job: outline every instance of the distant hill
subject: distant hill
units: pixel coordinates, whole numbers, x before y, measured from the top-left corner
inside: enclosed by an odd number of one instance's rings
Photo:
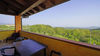
[[[94,26],[90,27],[87,29],[100,29],[100,27]]]
[[[96,28],[98,29],[92,29],[95,30],[100,30],[100,28]]]
[[[63,28],[70,29],[96,29],[100,30],[100,27],[93,26],[91,27],[65,27]]]

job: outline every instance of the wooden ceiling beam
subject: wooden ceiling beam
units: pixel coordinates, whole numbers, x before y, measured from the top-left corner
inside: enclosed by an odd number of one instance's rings
[[[3,6],[0,2],[0,10],[5,11],[9,10],[8,9],[4,7]]]
[[[49,0],[44,3],[46,8],[49,8],[55,5],[50,1],[52,0]]]
[[[30,14],[23,14],[27,16]]]
[[[45,9],[46,8],[40,7],[42,6],[38,6],[30,10],[30,12],[27,12],[31,15],[34,14]]]
[[[38,13],[40,10],[38,7],[38,6],[33,9],[36,10]]]
[[[22,15],[23,18],[28,18],[30,16],[26,15]]]
[[[10,11],[13,11],[14,14],[16,13],[16,10],[12,9],[12,8],[1,2],[0,2],[0,6],[2,6],[3,7],[2,10],[3,12],[9,12],[10,15],[9,9]],[[7,7],[5,7],[6,5]],[[0,8],[1,9],[1,7]],[[8,7],[9,7],[9,8]]]
[[[16,0],[13,0],[13,2],[14,2],[20,6],[23,7],[25,6]],[[23,1],[23,3],[24,3],[24,2]]]
[[[22,17],[24,18],[28,18],[29,16],[29,14],[27,13],[25,14],[23,14]]]
[[[33,9],[30,9],[35,13],[39,12]]]
[[[43,3],[38,6],[40,6],[45,9],[46,9],[46,5]]]
[[[3,0],[1,1],[3,2],[0,2],[1,5],[7,9],[10,9],[16,12],[19,10],[13,6],[11,6]]]
[[[21,15],[22,15],[34,8],[38,6],[40,4],[44,2],[46,0],[38,0],[38,1],[34,3],[26,9],[24,10],[20,13],[18,14]]]
[[[55,0],[49,0],[53,5],[57,5],[56,4]]]
[[[38,7],[40,11],[41,11],[45,9],[40,6],[36,6]]]
[[[0,4],[0,12],[2,13],[13,14],[15,15],[15,11],[9,9],[4,7]]]
[[[23,6],[19,4],[19,3],[14,0],[8,0],[10,1],[6,0],[3,0],[3,1],[12,6],[16,8],[21,9]]]
[[[1,12],[0,10],[0,14],[11,15],[13,16],[17,14],[10,13],[8,12],[4,13],[6,12]]]
[[[70,0],[1,0],[0,3],[0,10],[1,12],[0,13],[3,14],[3,13],[8,14],[19,15],[24,16],[22,15],[27,16],[31,16],[29,15],[34,14],[46,9],[47,9],[56,5],[64,2],[68,1]]]
[[[34,13],[28,12],[27,13],[31,15]]]
[[[39,0],[23,0],[27,3],[34,3],[38,1]]]
[[[26,13],[23,15],[30,15],[34,14],[34,11],[31,10]]]
[[[6,11],[6,12],[2,10],[0,10],[0,14],[12,15],[17,15],[14,13],[10,13],[12,12]]]
[[[27,4],[25,1],[26,0],[14,0],[24,6]]]
[[[26,17],[30,14],[24,14],[21,16],[25,17],[26,15]]]

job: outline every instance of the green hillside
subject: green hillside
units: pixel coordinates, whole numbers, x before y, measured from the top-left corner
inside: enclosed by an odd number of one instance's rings
[[[49,25],[37,24],[39,25],[31,25],[23,26],[23,30],[25,31],[37,33],[46,35],[56,37],[62,38],[70,40],[78,41],[82,42],[89,43],[96,45],[100,45],[100,30],[91,30],[91,33],[89,29],[69,29],[61,27],[53,27]],[[0,30],[14,30],[14,26],[12,26],[0,25]],[[90,32],[91,34],[91,39],[90,36]]]
[[[39,24],[38,25],[24,26],[23,25],[23,30],[30,32],[32,32],[46,35],[51,36],[62,38],[70,40],[78,41],[88,43],[92,42],[91,43],[91,44],[98,45],[100,45],[100,30],[92,30],[91,33],[91,40],[90,37],[90,30],[88,29],[68,29],[61,27],[53,27],[49,25],[45,25]]]

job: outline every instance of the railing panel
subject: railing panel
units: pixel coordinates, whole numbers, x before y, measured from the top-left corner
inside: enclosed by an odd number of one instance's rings
[[[13,30],[11,31],[0,31],[0,40],[6,39],[6,38],[11,36],[14,32]]]
[[[47,56],[49,56],[51,51],[54,50],[57,52],[59,52],[63,55],[61,56],[100,56],[100,47],[99,47],[92,45],[87,44],[79,42],[71,41],[63,39],[61,39],[53,37],[41,35],[39,34],[26,32],[22,31],[21,33],[20,31],[21,36],[30,38],[31,39],[35,40],[48,46],[47,51]]]

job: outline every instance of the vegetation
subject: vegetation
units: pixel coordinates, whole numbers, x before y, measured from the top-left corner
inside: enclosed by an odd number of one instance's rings
[[[15,29],[14,25],[0,25],[0,30],[14,30]]]
[[[53,27],[49,25],[45,25],[40,24],[36,25],[31,25],[23,26],[23,30],[25,31],[37,33],[46,35],[51,36],[62,38],[70,40],[78,41],[87,43],[96,45],[100,45],[100,30],[96,30],[82,29],[69,29],[61,27]],[[14,28],[14,26],[8,26],[10,27],[3,25],[1,25],[0,28],[0,30],[13,30]],[[91,36],[91,37],[90,38],[90,36]]]
[[[47,25],[38,24],[38,25],[24,26],[23,25],[23,30],[30,32],[33,32],[46,35],[57,37],[64,38],[70,40],[78,41],[82,42],[89,43],[96,45],[100,45],[100,30],[91,30],[91,31],[88,29],[69,29],[61,27],[54,27]],[[90,36],[90,32],[91,34],[91,39]]]

